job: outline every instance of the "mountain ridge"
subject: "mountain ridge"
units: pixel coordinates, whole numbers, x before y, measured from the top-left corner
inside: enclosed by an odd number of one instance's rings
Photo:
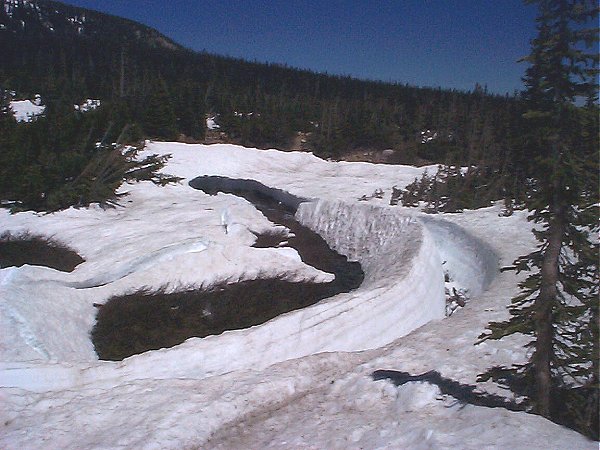
[[[108,17],[113,22],[121,24],[122,37],[129,41],[147,42],[152,45],[174,50],[183,50],[182,46],[156,30],[150,27],[132,20],[81,7],[74,6],[51,0],[1,0],[2,8],[0,8],[0,31],[9,32],[20,34],[27,32],[29,27],[33,27],[47,36],[52,34],[75,35],[91,38],[106,31],[103,25]]]

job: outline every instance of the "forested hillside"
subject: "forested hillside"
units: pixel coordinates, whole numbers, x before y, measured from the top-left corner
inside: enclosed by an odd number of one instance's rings
[[[217,115],[220,128],[234,142],[262,147],[288,147],[299,132],[305,133],[306,147],[325,157],[342,157],[357,150],[395,149],[397,161],[442,160],[448,156],[466,162],[493,156],[481,154],[481,149],[493,147],[496,155],[508,145],[520,107],[514,99],[489,95],[480,86],[471,93],[434,89],[423,89],[397,84],[361,81],[347,77],[331,76],[266,64],[258,64],[186,50],[150,28],[130,21],[49,1],[3,0],[4,6],[0,12],[0,84],[20,97],[30,97],[39,92],[47,104],[68,105],[76,104],[87,98],[103,99],[106,110],[113,111],[121,123],[137,123],[145,136],[175,140],[181,135],[198,140],[204,139],[206,114]],[[423,134],[432,131],[427,145],[422,145]]]
[[[47,194],[68,180],[76,179],[97,152],[115,142],[132,142],[145,138],[199,142],[225,141],[249,146],[309,150],[322,157],[338,159],[363,158],[391,163],[423,164],[433,162],[476,166],[503,181],[494,184],[492,197],[511,189],[505,180],[523,179],[522,169],[531,158],[521,149],[521,116],[525,109],[519,97],[491,95],[479,85],[469,92],[361,80],[288,68],[278,65],[253,63],[184,49],[156,31],[135,22],[47,0],[2,0],[0,11],[0,116],[1,169],[0,198],[13,200],[18,199],[36,208],[47,208]],[[8,107],[11,100],[31,99],[38,93],[46,107],[44,116],[30,123],[14,124]],[[87,99],[100,99],[101,107],[86,113],[73,109]],[[206,132],[206,117],[213,117],[220,128]]]

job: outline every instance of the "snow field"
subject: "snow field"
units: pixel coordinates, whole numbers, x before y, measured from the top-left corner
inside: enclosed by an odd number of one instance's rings
[[[290,273],[297,279],[329,276],[301,263],[285,249],[252,249],[255,234],[277,229],[245,200],[225,194],[210,197],[183,184],[161,188],[145,183],[123,187],[132,194],[123,201],[125,208],[69,210],[49,215],[0,211],[0,228],[17,233],[25,230],[53,237],[70,245],[87,260],[71,274],[30,266],[0,270],[0,420],[5,424],[0,439],[1,448],[143,448],[147,449],[206,448],[598,448],[576,433],[533,415],[455,404],[452,398],[441,398],[434,386],[413,383],[397,388],[385,381],[371,381],[371,371],[383,368],[419,373],[433,369],[461,382],[470,383],[489,366],[523,361],[525,340],[514,339],[473,345],[489,320],[502,320],[520,277],[508,272],[497,274],[497,264],[506,265],[534,244],[524,213],[498,219],[498,207],[433,218],[398,207],[387,208],[392,185],[403,186],[419,176],[424,168],[326,162],[307,154],[249,149],[234,146],[149,143],[148,153],[172,153],[166,172],[191,179],[202,174],[254,179],[301,197],[322,199],[301,206],[297,219],[323,234],[329,244],[361,261],[367,278],[360,288],[253,328],[200,339],[192,338],[177,347],[139,354],[118,363],[97,361],[88,337],[96,314],[93,302],[103,303],[111,296],[147,286],[173,288],[222,280]],[[443,304],[443,270],[472,294],[467,306],[443,321]],[[357,198],[384,188],[384,198],[358,203]]]
[[[443,276],[441,262],[432,241],[424,235],[422,227],[415,219],[400,215],[396,211],[368,205],[351,206],[344,203],[311,202],[302,204],[298,214],[300,221],[319,232],[328,240],[333,241],[337,250],[362,263],[366,276],[363,286],[352,293],[341,294],[299,311],[292,312],[274,319],[265,324],[245,330],[237,330],[201,339],[192,338],[178,347],[134,356],[118,364],[104,362],[86,369],[85,374],[77,377],[78,384],[86,384],[96,379],[110,379],[124,377],[162,378],[194,376],[200,378],[248,368],[261,369],[277,362],[325,351],[354,351],[375,348],[390,342],[431,320],[444,318]],[[78,341],[56,342],[64,333],[57,332],[46,336],[44,346],[37,341],[27,343],[38,350],[50,346],[55,349],[75,351],[72,347]],[[161,258],[152,258],[148,262],[131,266],[141,271]],[[48,384],[22,387],[41,390],[52,388]],[[178,361],[176,365],[164,364],[170,357]],[[15,384],[18,373],[15,368],[11,377]],[[47,317],[38,317],[41,328]],[[84,336],[73,329],[71,335]],[[23,375],[21,379],[30,381],[31,377]],[[162,250],[163,256],[169,250],[170,246]],[[28,315],[35,316],[35,311],[30,311]],[[61,378],[71,380],[73,375]],[[23,368],[26,372],[37,369]]]

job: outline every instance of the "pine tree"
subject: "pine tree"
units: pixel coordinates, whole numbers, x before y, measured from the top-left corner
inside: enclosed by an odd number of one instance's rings
[[[562,397],[563,406],[573,412],[566,422],[597,439],[598,376],[598,245],[590,240],[590,234],[597,232],[598,204],[597,124],[589,119],[597,109],[593,100],[584,108],[576,106],[581,97],[595,97],[594,71],[597,66],[597,55],[586,53],[582,47],[597,42],[598,30],[585,28],[586,24],[597,17],[598,9],[595,2],[587,0],[528,0],[539,5],[538,36],[532,42],[532,52],[525,60],[531,64],[523,78],[527,89],[524,96],[529,108],[524,117],[530,131],[527,137],[527,145],[534,157],[528,172],[533,180],[526,204],[531,213],[528,219],[539,225],[534,233],[539,243],[535,251],[514,261],[517,271],[530,271],[528,278],[520,284],[521,294],[513,299],[510,309],[511,317],[507,322],[489,324],[490,333],[482,335],[482,339],[498,339],[517,332],[531,335],[533,352],[527,363],[507,370],[502,373],[524,377],[531,386],[531,401],[537,414],[550,418],[565,417],[566,411],[557,412],[558,405],[552,402],[552,392],[568,392]],[[581,404],[581,396],[571,395],[582,388],[586,388],[586,396],[595,398],[591,407]],[[572,415],[590,409],[585,420],[577,419]],[[483,379],[487,378],[495,372],[489,371]]]
[[[6,149],[9,141],[11,138],[13,131],[16,126],[16,122],[10,104],[10,98],[7,91],[0,87],[0,144],[1,148]]]
[[[125,146],[120,144],[99,147],[94,154],[74,179],[66,183],[49,193],[44,206],[46,210],[52,211],[74,206],[86,206],[92,203],[98,203],[102,206],[111,206],[117,204],[118,199],[127,194],[117,191],[126,182],[150,181],[155,184],[163,186],[170,183],[175,183],[181,180],[180,178],[160,172],[171,155],[151,155],[139,158],[140,147]]]
[[[10,107],[10,103],[8,94],[4,89],[0,88],[0,178],[0,197],[5,200],[9,198],[5,194],[9,192],[15,180],[16,173],[12,170],[11,160],[17,159],[17,151],[14,143],[17,124]]]
[[[157,138],[167,140],[173,140],[177,139],[178,129],[177,124],[177,120],[173,106],[173,100],[169,92],[165,81],[161,79],[152,85],[148,101],[145,107],[145,114],[143,120],[143,128],[147,135],[153,138]]]

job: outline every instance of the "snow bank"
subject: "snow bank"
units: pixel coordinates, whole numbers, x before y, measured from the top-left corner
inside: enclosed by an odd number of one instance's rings
[[[330,246],[350,259],[359,261],[365,273],[365,280],[356,293],[362,297],[338,324],[336,334],[342,335],[347,326],[347,334],[355,334],[356,326],[360,326],[362,343],[356,342],[357,350],[382,346],[430,321],[444,317],[444,278],[440,259],[433,240],[425,233],[421,224],[414,218],[392,209],[362,204],[349,204],[341,202],[319,201],[300,205],[297,215],[299,221],[323,236]],[[354,341],[348,336],[347,341]]]
[[[498,272],[498,257],[488,244],[469,234],[459,225],[433,217],[421,216],[420,220],[424,225],[427,231],[434,240],[442,261],[444,268],[449,274],[455,284],[466,290],[469,297],[477,296],[485,291]]]
[[[27,388],[39,390],[65,388],[64,380],[84,384],[100,379],[105,380],[123,378],[153,378],[186,377],[192,374],[198,378],[249,368],[265,368],[277,362],[322,352],[355,351],[376,348],[391,342],[429,321],[443,318],[445,305],[442,263],[434,242],[417,220],[392,209],[360,204],[352,205],[341,202],[318,201],[301,204],[297,216],[300,222],[320,233],[338,251],[361,263],[365,272],[365,281],[359,290],[330,298],[310,307],[281,316],[261,325],[244,330],[237,330],[201,339],[193,338],[178,346],[131,357],[119,364],[103,363],[76,375],[67,366],[61,382],[45,375],[46,370],[24,365],[22,380],[31,381],[31,370],[38,372],[39,382]],[[3,383],[18,383],[20,367],[12,365],[9,378]],[[53,367],[49,370],[54,374],[59,367]]]

